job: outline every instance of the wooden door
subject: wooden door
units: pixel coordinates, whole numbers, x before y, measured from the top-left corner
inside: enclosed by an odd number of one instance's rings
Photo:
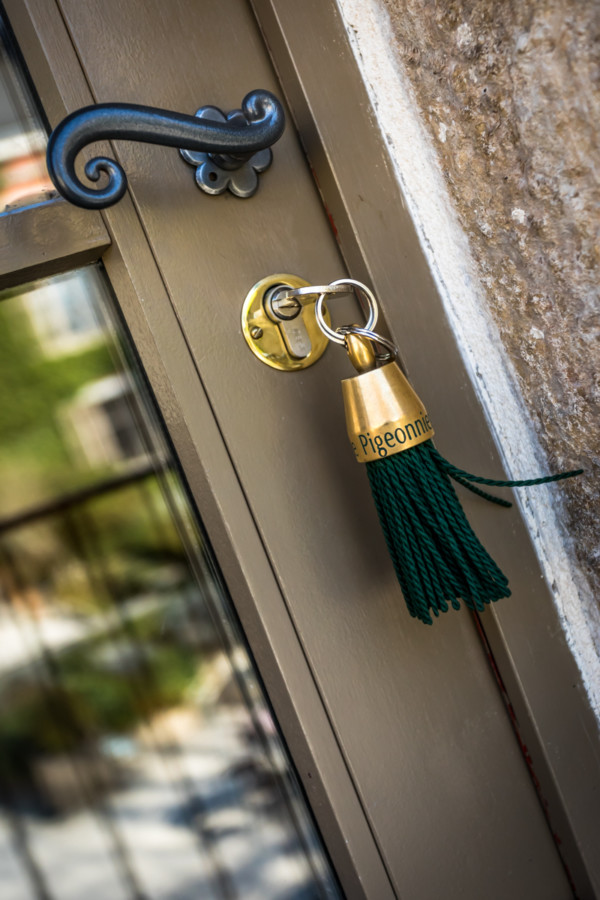
[[[347,272],[291,119],[255,197],[244,202],[232,196],[207,197],[196,190],[191,170],[173,149],[119,142],[113,149],[129,177],[129,194],[102,217],[112,242],[101,257],[223,573],[301,781],[346,896],[373,898],[568,898],[573,893],[471,615],[464,609],[427,628],[408,616],[386,552],[365,479],[347,446],[338,382],[350,373],[344,354],[331,347],[318,364],[300,373],[280,373],[261,365],[245,346],[240,327],[241,304],[250,286],[269,273],[287,271],[321,284]],[[260,86],[282,94],[250,6],[243,0],[175,0],[85,0],[13,0],[6,6],[35,85],[52,126],[73,109],[91,103],[122,101],[190,112],[207,103],[233,109],[249,90]],[[39,241],[40,270],[53,225]],[[101,222],[98,213],[77,213],[83,223]],[[94,237],[82,240],[94,258]],[[54,203],[59,220],[65,202]]]

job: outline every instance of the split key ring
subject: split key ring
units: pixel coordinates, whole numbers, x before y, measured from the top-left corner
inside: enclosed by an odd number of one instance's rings
[[[378,320],[379,309],[375,297],[371,290],[364,284],[356,280],[347,278],[348,279],[340,279],[331,283],[327,288],[337,288],[336,293],[339,292],[339,288],[345,292],[349,292],[348,288],[343,287],[347,285],[358,289],[361,295],[365,298],[368,311],[368,316],[364,327],[367,331],[372,332]],[[331,340],[339,344],[345,344],[343,335],[339,330],[335,330],[330,327],[325,320],[323,313],[323,305],[327,294],[334,291],[323,291],[320,295],[315,305],[315,315],[317,323],[322,332]]]

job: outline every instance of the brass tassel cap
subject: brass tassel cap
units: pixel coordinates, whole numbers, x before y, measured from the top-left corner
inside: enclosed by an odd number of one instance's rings
[[[371,342],[356,334],[347,334],[346,344],[350,359],[361,374],[342,381],[342,388],[348,435],[358,461],[364,463],[390,456],[417,445],[433,437],[434,431],[424,406],[397,364],[393,361],[375,369],[376,359]]]

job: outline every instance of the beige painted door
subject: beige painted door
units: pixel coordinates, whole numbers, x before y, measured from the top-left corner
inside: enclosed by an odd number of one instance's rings
[[[347,897],[424,899],[442,898],[567,900],[572,891],[475,625],[464,609],[427,628],[408,617],[376,519],[364,473],[356,466],[345,437],[339,381],[350,373],[343,353],[332,347],[316,365],[300,373],[280,373],[258,363],[241,336],[240,313],[245,294],[256,281],[273,272],[288,271],[320,284],[347,272],[291,119],[255,198],[207,197],[195,188],[192,171],[173,149],[119,142],[114,149],[129,178],[129,194],[103,217],[112,242],[102,258],[234,602],[313,811]],[[283,95],[250,7],[244,0],[59,0],[12,0],[6,6],[34,82],[52,126],[67,112],[89,103],[122,101],[192,112],[204,103],[232,109],[251,88],[264,87]],[[45,243],[52,240],[52,213],[46,210],[48,233],[39,237],[41,267]],[[101,218],[93,212],[77,214],[84,230]],[[94,236],[80,238],[94,259]],[[65,204],[56,201],[57,222]]]

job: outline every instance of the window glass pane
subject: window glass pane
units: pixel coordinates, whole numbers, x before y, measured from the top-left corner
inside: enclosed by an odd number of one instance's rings
[[[5,23],[0,18],[0,212],[43,201],[55,190],[47,173],[45,161],[46,135],[39,118],[14,45]]]
[[[126,360],[123,335],[112,317],[110,296],[101,269],[92,267],[0,295],[0,618],[0,871],[3,898],[69,900],[119,898],[303,900],[338,896],[334,879],[266,701],[209,546],[198,525],[143,382]]]

